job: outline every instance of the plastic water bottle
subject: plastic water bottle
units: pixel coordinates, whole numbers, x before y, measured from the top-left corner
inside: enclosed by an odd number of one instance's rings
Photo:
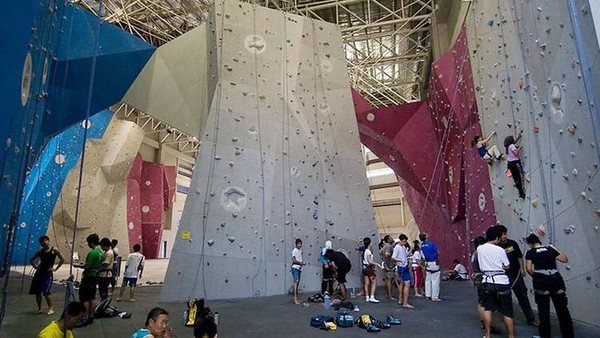
[[[331,307],[331,300],[329,294],[326,292],[324,296],[324,310],[329,310]]]
[[[184,310],[183,315],[183,325],[186,325],[188,320],[188,310],[186,310],[188,309]]]

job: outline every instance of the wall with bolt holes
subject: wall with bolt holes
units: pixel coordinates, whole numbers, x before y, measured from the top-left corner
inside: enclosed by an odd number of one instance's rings
[[[569,264],[559,264],[559,269],[566,282],[570,309],[574,318],[597,325],[600,321],[600,230],[600,199],[598,165],[600,161],[598,138],[598,104],[600,81],[599,49],[587,1],[474,1],[466,18],[480,119],[485,135],[495,130],[499,133],[492,141],[503,151],[503,137],[525,131],[521,143],[526,199],[519,199],[511,179],[504,176],[505,163],[491,167],[490,176],[499,221],[508,227],[510,237],[518,241],[523,251],[528,250],[523,240],[531,231],[539,236],[544,244],[553,243],[569,256]]]
[[[227,1],[217,3],[209,21],[210,29],[201,26],[197,29],[216,32],[216,36],[203,35],[218,42],[214,48],[205,52],[218,55],[218,61],[209,65],[219,72],[207,122],[201,136],[202,144],[161,295],[163,300],[186,300],[190,297],[229,298],[285,294],[292,284],[290,271],[291,255],[295,238],[303,239],[303,258],[308,264],[303,268],[301,289],[320,290],[321,268],[318,257],[326,240],[332,240],[334,249],[346,251],[355,267],[349,276],[349,284],[359,285],[359,258],[355,250],[358,237],[371,236],[378,243],[373,211],[370,200],[344,57],[341,47],[341,34],[334,25],[249,4]]]

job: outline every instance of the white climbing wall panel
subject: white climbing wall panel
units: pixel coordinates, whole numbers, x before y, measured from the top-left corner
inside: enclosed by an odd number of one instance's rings
[[[570,262],[559,267],[566,281],[571,313],[575,319],[594,324],[600,323],[600,231],[600,198],[598,132],[598,105],[593,103],[599,98],[600,78],[598,41],[595,37],[592,18],[586,1],[573,1],[574,7],[568,6],[571,1],[473,1],[466,19],[468,27],[474,77],[481,121],[485,135],[495,130],[499,133],[492,141],[502,150],[504,137],[524,130],[521,156],[524,167],[526,199],[520,199],[511,179],[504,176],[505,162],[490,168],[498,220],[509,228],[509,237],[519,241],[524,252],[528,249],[523,239],[531,232],[538,234],[544,243],[553,243],[569,256]]]
[[[216,4],[208,23],[208,32],[214,32],[214,48],[206,51],[217,56],[209,66],[216,69],[217,76],[206,79],[207,83],[217,81],[206,123],[200,137],[202,144],[161,296],[163,300],[174,301],[197,297],[215,299],[285,294],[291,286],[290,262],[295,238],[303,239],[304,260],[309,264],[303,268],[301,287],[307,290],[320,290],[321,265],[317,260],[325,241],[332,240],[334,249],[346,251],[355,266],[360,259],[354,249],[357,238],[375,234],[376,230],[347,73],[340,32],[334,25],[243,3],[224,1]],[[360,268],[355,267],[349,278],[352,285],[358,285]]]

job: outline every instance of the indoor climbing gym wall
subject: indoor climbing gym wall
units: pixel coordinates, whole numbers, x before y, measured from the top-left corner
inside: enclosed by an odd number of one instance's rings
[[[42,149],[51,138],[67,128],[83,120],[90,120],[91,116],[119,101],[153,52],[155,48],[115,26],[101,21],[91,13],[76,6],[67,1],[53,1],[42,0],[10,2],[5,4],[2,29],[0,33],[0,51],[4,57],[1,67],[3,79],[0,84],[0,122],[0,139],[5,146],[0,147],[0,157],[5,159],[2,168],[0,187],[0,220],[8,226],[0,239],[1,260],[6,263],[5,258],[10,257],[19,260],[11,251],[13,247],[27,248],[31,246],[25,242],[12,243],[17,228],[29,234],[44,232],[48,219],[39,219],[34,223],[41,227],[29,231],[27,222],[19,222],[19,218],[32,216],[19,215],[19,209],[25,188],[24,180],[37,161],[41,160]],[[67,159],[78,158],[77,153],[63,154]],[[3,264],[0,275],[7,271],[8,264]],[[44,208],[52,208],[50,200],[45,201]],[[15,239],[29,241],[28,236],[21,236]],[[62,175],[64,168],[57,168],[61,173],[55,175]]]
[[[83,170],[81,170],[81,160],[71,169],[66,178],[48,226],[48,235],[53,243],[64,253],[77,252],[80,259],[84,260],[89,248],[86,242],[86,237],[94,232],[101,237],[118,238],[123,247],[127,247],[127,178],[144,136],[143,130],[133,122],[120,120],[115,117],[110,123],[101,140],[87,140],[85,147],[83,161]],[[73,226],[77,223],[77,229],[74,234]],[[75,234],[75,242],[72,241]]]
[[[209,77],[197,91],[201,93],[210,88],[210,110],[201,133],[202,144],[161,295],[162,300],[182,301],[192,297],[224,298],[255,297],[287,293],[292,284],[290,271],[291,253],[296,238],[302,238],[304,259],[308,264],[303,269],[301,289],[319,290],[321,278],[321,265],[317,260],[326,240],[332,240],[334,249],[346,251],[355,267],[349,277],[350,285],[359,285],[359,258],[355,249],[358,238],[372,235],[374,242],[378,241],[373,211],[370,199],[339,30],[334,25],[245,3],[225,1],[216,3],[207,24],[198,28],[197,39],[207,39],[203,44],[210,47],[205,51]]]
[[[480,234],[491,224],[495,224],[495,211],[488,173],[488,164],[469,151],[469,143],[474,135],[481,132],[477,117],[477,112],[469,54],[466,38],[466,29],[462,29],[453,47],[432,64],[427,100],[395,106],[375,109],[357,92],[353,92],[355,108],[362,142],[390,167],[396,174],[402,190],[420,231],[427,233],[440,248],[442,265],[450,267],[453,259],[457,258],[464,262],[468,260],[472,251],[471,241],[474,234]]]
[[[141,252],[149,259],[159,258],[160,245],[164,228],[164,211],[172,208],[175,182],[175,166],[165,166],[161,164],[143,161],[142,156],[138,153],[127,176],[127,229],[129,244],[129,250],[133,251],[134,244],[140,244],[142,248]]]
[[[491,140],[504,152],[504,137],[524,131],[520,145],[525,198],[519,198],[513,179],[505,176],[506,160],[492,165],[489,171],[498,221],[508,227],[510,237],[520,242],[522,250],[528,250],[523,238],[530,233],[538,234],[544,244],[552,243],[569,255],[569,264],[559,264],[559,268],[566,281],[570,309],[574,318],[589,323],[600,323],[600,248],[599,244],[600,202],[598,167],[600,160],[598,138],[599,125],[598,102],[600,83],[599,47],[587,1],[472,1],[466,19],[480,121],[485,136],[494,131],[498,134]]]
[[[89,119],[74,125],[51,139],[43,151],[35,165],[30,172],[25,183],[23,198],[21,205],[19,221],[16,230],[15,245],[13,249],[13,257],[12,262],[16,264],[28,264],[30,258],[39,248],[39,237],[47,234],[48,224],[66,178],[69,173],[79,162],[85,136],[89,140],[97,140],[101,139],[112,118],[113,114],[110,110],[104,110]]]

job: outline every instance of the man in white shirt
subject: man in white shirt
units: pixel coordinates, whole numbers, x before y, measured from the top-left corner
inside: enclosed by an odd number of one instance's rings
[[[301,270],[302,266],[306,264],[303,260],[301,246],[302,248],[302,240],[298,238],[295,241],[295,247],[292,251],[292,262],[291,271],[293,279],[293,297],[294,297],[293,301],[295,305],[301,304],[298,298],[298,294],[299,284],[301,277]]]
[[[486,338],[490,338],[491,334],[492,312],[496,310],[503,314],[509,338],[514,338],[514,328],[512,298],[509,279],[505,272],[510,266],[509,261],[504,249],[496,245],[500,241],[501,234],[496,227],[490,227],[486,232],[486,238],[487,242],[477,248],[477,257],[480,269],[483,274],[482,285],[483,292],[482,305],[484,308],[484,322]]]
[[[453,263],[455,265],[453,269],[444,271],[444,275],[443,280],[467,280],[468,278],[468,272],[465,266],[461,264],[459,260],[454,258]]]
[[[399,304],[406,308],[413,308],[413,306],[408,303],[408,296],[410,288],[411,277],[410,273],[410,269],[408,259],[408,250],[406,246],[408,238],[404,233],[399,236],[399,242],[395,246],[393,250],[392,259],[396,264],[398,284],[399,284],[399,294],[398,299]]]
[[[133,247],[134,252],[128,255],[122,284],[119,296],[116,301],[120,301],[126,287],[129,286],[130,301],[133,302],[135,301],[134,294],[134,289],[137,283],[138,279],[138,272],[140,280],[142,277],[145,257],[140,252],[141,248],[139,244],[135,244]]]

